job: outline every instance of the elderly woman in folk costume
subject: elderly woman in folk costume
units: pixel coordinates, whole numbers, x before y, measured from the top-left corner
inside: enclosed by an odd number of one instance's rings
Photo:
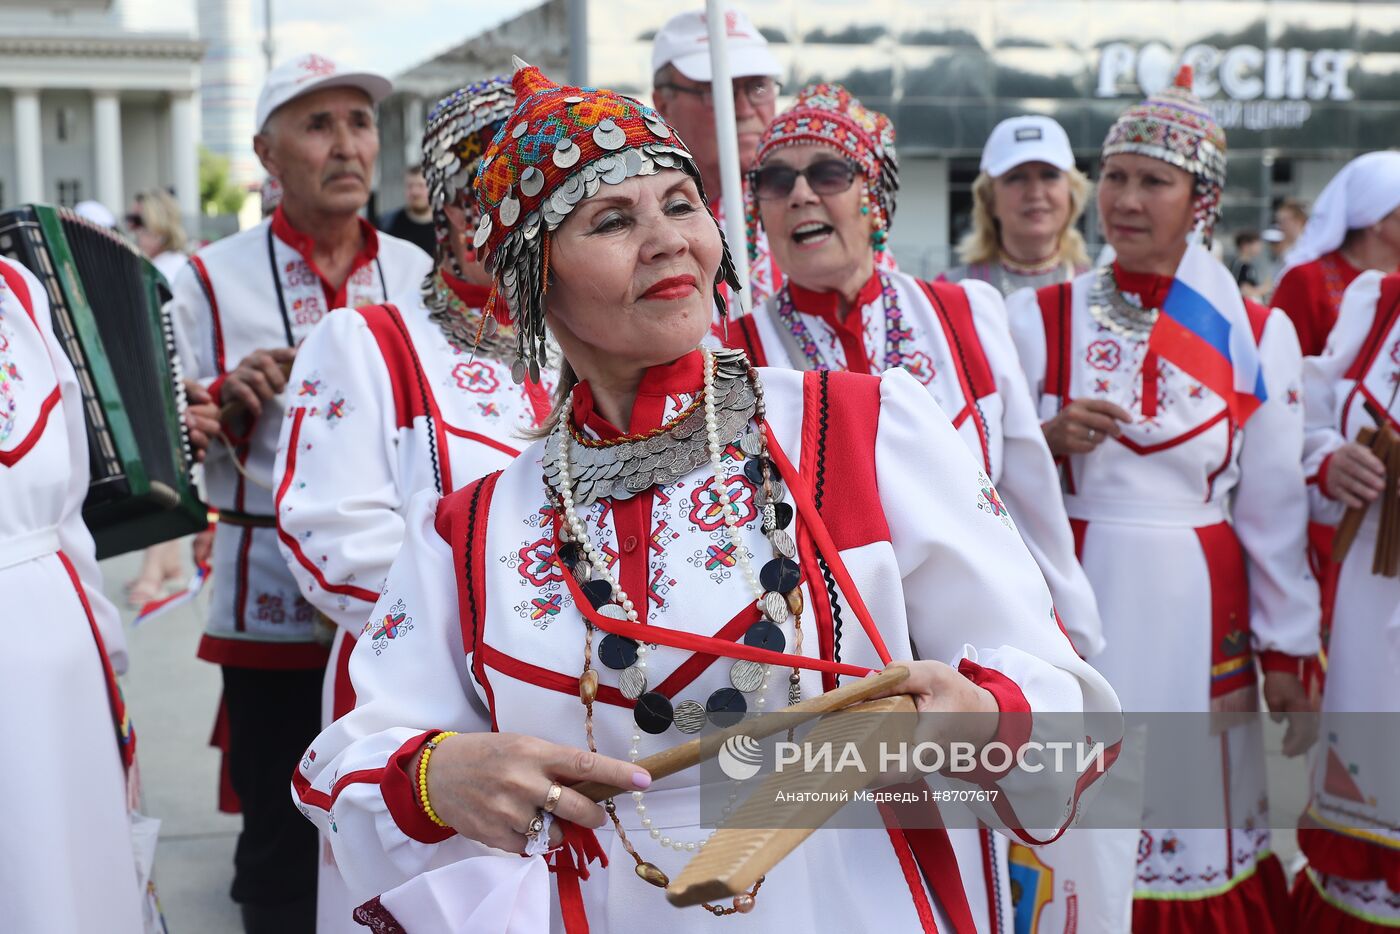
[[[821,829],[750,892],[703,912],[671,910],[655,888],[703,846],[695,769],[656,781],[634,764],[720,717],[776,709],[920,650],[929,661],[910,662],[909,691],[922,711],[1003,712],[994,722],[944,718],[945,740],[1022,744],[1026,721],[1010,711],[1117,712],[1115,695],[1048,621],[1053,609],[1044,582],[981,471],[915,380],[899,371],[880,377],[751,369],[739,353],[696,349],[708,330],[718,283],[735,279],[688,151],[653,110],[611,91],[558,86],[523,64],[515,76],[517,108],[488,151],[476,184],[485,212],[476,238],[516,321],[520,368],[537,367],[549,327],[563,352],[560,395],[548,435],[503,471],[448,496],[420,495],[375,614],[387,631],[358,643],[350,667],[359,705],[312,743],[293,783],[303,809],[327,834],[352,890],[367,898],[415,879],[361,908],[362,916],[409,930],[603,930],[710,930],[721,915],[732,930],[974,930],[946,834],[936,830],[873,834]],[[1012,807],[1034,798],[1070,803],[1092,776],[1017,771],[982,775]],[[567,785],[586,778],[634,791],[600,808]],[[823,571],[843,582],[845,630],[836,629]],[[564,842],[545,859],[471,855],[477,843],[537,856]]]
[[[1400,386],[1400,275],[1370,270],[1360,273],[1346,292],[1323,354],[1305,360],[1305,393],[1307,413],[1307,470],[1317,478],[1310,488],[1314,519],[1334,527],[1348,510],[1363,511],[1340,566],[1327,656],[1328,670],[1323,700],[1322,743],[1314,755],[1312,796],[1299,828],[1299,844],[1309,863],[1294,882],[1301,929],[1352,932],[1391,930],[1400,927],[1400,834],[1396,831],[1400,796],[1400,766],[1392,733],[1377,728],[1378,715],[1400,713],[1400,591],[1393,558],[1386,557],[1398,533],[1383,507],[1381,493],[1397,488],[1397,472],[1357,436],[1378,427],[1387,441],[1394,438],[1400,408],[1395,387]]]
[[[1303,663],[1317,653],[1318,592],[1305,561],[1306,498],[1303,473],[1299,350],[1288,317],[1243,303],[1230,274],[1196,241],[1214,227],[1225,173],[1225,135],[1190,89],[1190,71],[1184,68],[1175,85],[1126,111],[1110,129],[1104,145],[1098,195],[1102,227],[1118,259],[1067,284],[1013,296],[1009,311],[1023,366],[1038,397],[1052,451],[1062,458],[1066,503],[1102,615],[1107,648],[1095,661],[1132,711],[1203,711],[1253,710],[1262,669],[1264,698],[1275,713],[1310,709],[1300,676]],[[1269,847],[1260,728],[1251,721],[1204,746],[1191,795],[1219,829],[1148,828],[1140,834],[1133,931],[1274,930],[1285,878]],[[1148,750],[1148,806],[1164,791],[1153,783],[1177,750]],[[1294,719],[1284,751],[1295,756],[1310,742],[1305,727]],[[1122,410],[1108,418],[1092,404]]]
[[[992,283],[1005,297],[1022,288],[1038,288],[1066,281],[1089,268],[1090,263],[1082,236],[1076,226],[1089,200],[1090,182],[1076,167],[1068,136],[1060,124],[1043,115],[1021,115],[1001,121],[992,131],[983,149],[979,174],[973,184],[972,226],[957,248],[962,264],[947,271],[943,277],[952,282],[976,279]]]
[[[729,341],[759,366],[875,373],[900,366],[909,372],[943,409],[1000,495],[1049,585],[1058,615],[1079,653],[1089,658],[1103,648],[1100,623],[1091,588],[1075,557],[1071,529],[1059,497],[1045,495],[1059,483],[1011,338],[1001,297],[988,283],[972,280],[962,285],[921,282],[906,274],[882,270],[876,259],[883,252],[895,207],[899,179],[893,128],[886,115],[867,109],[842,86],[816,84],[801,91],[791,109],[778,117],[763,136],[748,189],[772,250],[788,279],[776,296],[730,328]],[[954,831],[964,883],[982,896],[974,904],[980,930],[994,931],[1011,916],[1005,870],[1006,837],[985,831]],[[975,883],[989,869],[984,886]]]
[[[412,495],[428,487],[443,495],[507,464],[525,446],[524,433],[542,424],[549,411],[553,375],[518,385],[510,378],[516,338],[487,308],[490,280],[470,242],[479,219],[471,183],[483,152],[514,106],[514,92],[507,76],[460,88],[433,107],[424,133],[425,173],[435,217],[438,263],[417,288],[386,303],[327,316],[304,341],[291,374],[292,398],[282,428],[276,463],[279,534],[281,551],[307,600],[338,625],[323,694],[323,723],[328,724],[355,706],[347,668],[357,636],[377,637],[383,618],[369,618],[405,533],[405,514]],[[318,930],[356,930],[334,864],[322,861],[319,892]]]

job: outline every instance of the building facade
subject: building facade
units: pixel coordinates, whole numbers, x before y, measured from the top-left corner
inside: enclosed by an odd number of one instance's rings
[[[813,81],[840,81],[871,106],[889,113],[896,124],[904,185],[891,241],[903,267],[932,276],[952,262],[951,248],[968,222],[981,147],[992,126],[1007,116],[1029,112],[1049,114],[1066,126],[1081,166],[1093,177],[1105,131],[1123,108],[1168,81],[1181,61],[1194,64],[1198,92],[1209,101],[1230,137],[1229,176],[1222,231],[1265,225],[1273,202],[1284,195],[1311,200],[1340,165],[1360,152],[1400,145],[1400,4],[1337,0],[874,0],[736,0],[769,39],[786,71],[782,81],[788,94]],[[562,0],[554,0],[399,77],[401,103],[386,118],[386,153],[395,148],[414,158],[415,133],[422,123],[415,105],[442,91],[507,67],[512,50],[548,64],[546,52],[560,53],[559,74],[567,63],[567,17]],[[650,43],[657,29],[675,12],[701,3],[660,4],[645,0],[588,0],[588,82],[645,97],[650,92]],[[386,159],[383,199],[394,207],[400,202],[395,175]],[[1090,240],[1097,240],[1093,216],[1085,220]]]
[[[203,44],[198,40],[192,6],[175,0],[68,0],[61,6],[36,0],[11,0],[0,8],[0,205],[40,201],[72,206],[82,200],[98,200],[120,218],[136,192],[153,187],[171,187],[188,219],[199,215],[198,143],[200,139],[199,80]]]

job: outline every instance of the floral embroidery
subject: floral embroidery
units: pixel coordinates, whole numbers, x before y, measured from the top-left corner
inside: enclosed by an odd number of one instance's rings
[[[496,418],[500,416],[500,409],[496,402],[478,402],[477,405],[479,412],[483,417]]]
[[[499,381],[492,367],[481,359],[469,362],[462,362],[455,365],[452,371],[452,376],[457,386],[466,391],[476,393],[491,393],[499,388]]]
[[[297,393],[298,396],[310,396],[314,397],[318,395],[319,391],[323,384],[323,380],[314,377],[309,379],[303,379],[300,387]]]
[[[1100,339],[1091,343],[1087,349],[1086,360],[1093,368],[1103,371],[1112,371],[1117,369],[1121,361],[1121,349],[1116,341],[1109,339]]]
[[[550,583],[563,581],[563,573],[554,559],[555,551],[552,538],[541,538],[522,547],[518,552],[519,562],[517,569],[520,575],[531,584],[537,587],[543,587]]]
[[[1009,512],[1005,506],[990,479],[985,473],[979,473],[979,479],[980,491],[978,505],[979,509],[997,518],[1009,529],[1015,529]]]
[[[3,327],[0,327],[0,442],[7,440],[13,432],[17,421],[16,413],[18,406],[16,398],[18,383],[22,381],[19,369],[9,356],[10,340]]]
[[[724,526],[724,512],[715,490],[714,478],[692,491],[691,497],[692,507],[689,514],[690,522],[704,531],[714,531]],[[754,501],[755,487],[745,476],[735,476],[726,484],[740,524],[747,524],[758,515]]]
[[[362,635],[368,634],[376,655],[380,655],[388,646],[391,641],[402,638],[414,629],[412,617],[407,615],[405,602],[400,598],[390,608],[389,612],[377,620],[371,619],[362,631]]]
[[[907,356],[904,362],[905,369],[921,384],[927,386],[932,383],[936,375],[936,370],[930,357],[924,351],[917,351]]]

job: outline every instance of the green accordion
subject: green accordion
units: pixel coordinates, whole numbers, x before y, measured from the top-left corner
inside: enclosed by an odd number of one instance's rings
[[[51,310],[54,330],[76,372],[80,384],[88,438],[90,483],[82,514],[93,535],[100,559],[199,531],[207,526],[207,510],[198,498],[191,476],[193,459],[184,417],[186,401],[171,321],[163,306],[171,291],[161,274],[124,238],[65,209],[30,204],[0,213],[0,253],[26,266],[44,285]]]

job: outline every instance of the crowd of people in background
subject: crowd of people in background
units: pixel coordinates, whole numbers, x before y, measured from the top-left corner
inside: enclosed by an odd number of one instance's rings
[[[746,15],[727,15],[746,241],[727,244],[706,16],[679,13],[654,37],[652,107],[608,89],[564,87],[527,64],[451,92],[427,116],[422,162],[403,173],[404,208],[367,219],[379,148],[375,108],[392,89],[385,77],[306,54],[272,69],[257,101],[254,149],[267,172],[261,224],[193,250],[169,192],[142,191],[120,221],[94,203],[78,213],[124,232],[165,276],[206,500],[219,519],[194,545],[213,582],[199,658],[221,667],[217,738],[226,760],[221,808],[243,814],[231,889],[248,933],[381,931],[796,930],[1180,932],[1400,929],[1400,858],[1394,762],[1362,728],[1336,722],[1318,741],[1314,713],[1399,712],[1400,582],[1370,569],[1400,524],[1378,501],[1400,483],[1400,458],[1371,443],[1400,427],[1400,152],[1366,153],[1343,168],[1310,207],[1283,199],[1265,230],[1217,230],[1228,179],[1226,134],[1194,91],[1189,67],[1111,124],[1091,182],[1057,121],[1038,113],[1008,117],[986,139],[957,263],[930,282],[900,270],[890,243],[901,183],[894,122],[836,83],[807,85],[780,111],[782,67]],[[1292,880],[1272,847],[1261,720],[1216,729],[1186,775],[1204,823],[1091,830],[1073,825],[1100,773],[981,769],[970,783],[1005,797],[1003,807],[970,807],[963,827],[912,828],[872,805],[873,834],[823,828],[745,892],[676,912],[657,893],[704,847],[694,772],[653,776],[639,763],[701,729],[824,693],[899,663],[910,710],[939,714],[939,741],[1008,746],[1084,737],[1094,716],[1116,756],[1125,712],[1268,713],[1285,722],[1284,755],[1317,757]],[[0,499],[35,508],[1,510],[0,583],[41,590],[70,662],[19,670],[0,660],[0,701],[17,710],[27,677],[82,747],[61,788],[0,774],[3,814],[69,794],[82,806],[41,808],[57,842],[0,837],[0,869],[26,859],[33,892],[0,892],[20,931],[141,933],[143,897],[121,872],[135,752],[117,687],[125,647],[82,524],[83,417],[37,281],[0,260],[6,419],[32,440],[1,453],[14,472]],[[148,548],[126,597],[145,607],[182,574],[182,542]],[[1044,797],[1061,809],[1042,832],[1015,815]],[[1174,775],[1176,751],[1156,747],[1145,772]],[[615,790],[601,805],[573,787],[588,780]],[[1090,248],[1080,230],[1092,210],[1106,241]],[[1086,717],[1067,733],[1047,711]]]

